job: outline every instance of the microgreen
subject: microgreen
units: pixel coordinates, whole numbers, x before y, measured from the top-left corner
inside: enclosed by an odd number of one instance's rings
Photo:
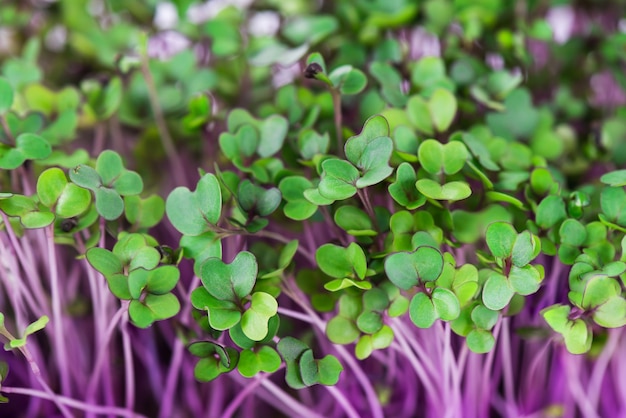
[[[620,389],[626,319],[626,112],[622,53],[626,46],[619,5],[575,2],[526,2],[521,14],[517,2],[417,1],[238,2],[237,6],[213,2],[132,0],[103,2],[9,2],[0,9],[0,330],[8,354],[0,363],[0,416],[322,416],[331,418],[369,416],[619,416],[626,408]],[[573,31],[560,31],[558,22],[574,16]],[[534,389],[539,380],[548,387],[539,397]]]

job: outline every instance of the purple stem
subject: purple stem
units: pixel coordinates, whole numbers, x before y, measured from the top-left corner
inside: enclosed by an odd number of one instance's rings
[[[68,372],[69,368],[68,358],[66,357],[67,351],[63,325],[63,319],[61,307],[61,296],[59,288],[59,284],[56,253],[54,239],[54,226],[51,225],[45,229],[48,240],[48,256],[51,293],[52,307],[52,323],[54,335],[55,356],[58,364],[58,370],[60,377],[62,394],[67,395],[71,394],[71,385],[70,376]]]
[[[65,409],[66,406],[96,414],[105,414],[114,415],[132,418],[148,418],[143,415],[128,411],[122,408],[95,405],[70,398],[64,396],[51,394],[37,390],[26,388],[3,386],[2,388],[2,392],[7,393],[11,393],[25,395],[54,401],[59,403]],[[68,412],[63,414],[70,418],[74,416]]]

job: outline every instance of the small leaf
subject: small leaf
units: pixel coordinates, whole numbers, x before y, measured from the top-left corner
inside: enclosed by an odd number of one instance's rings
[[[427,197],[436,200],[445,200],[454,201],[463,200],[469,197],[472,193],[468,184],[461,181],[454,181],[441,185],[435,181],[430,179],[420,179],[416,181],[416,186],[419,191]]]
[[[491,332],[485,330],[479,329],[475,329],[470,331],[466,338],[466,340],[468,347],[472,352],[480,354],[486,353],[492,350],[495,345],[495,339]]]
[[[356,183],[359,177],[359,173],[357,169],[347,161],[335,159],[329,159],[322,162],[322,176],[318,187],[320,195],[325,198],[333,200],[343,200],[353,196],[357,192]]]
[[[13,102],[14,94],[13,89],[10,83],[4,78],[0,76],[0,115],[5,114],[11,107]]]
[[[503,222],[495,222],[490,224],[486,232],[486,242],[491,252],[495,257],[502,258],[507,258],[512,255],[517,238],[517,233],[511,224]]]
[[[541,201],[536,210],[536,222],[542,229],[548,229],[565,219],[567,215],[564,202],[562,198],[558,196],[548,196]]]
[[[485,306],[491,310],[498,311],[506,307],[515,293],[505,276],[494,272],[489,277],[485,283],[483,289],[482,299]]]
[[[165,210],[168,218],[177,230],[186,235],[199,235],[210,229],[210,224],[216,225],[221,215],[222,200],[219,183],[216,177],[212,174],[205,174],[198,182],[196,190],[192,192],[185,187],[179,187],[173,190],[167,198]]]
[[[457,103],[456,98],[448,89],[439,88],[434,91],[429,100],[428,105],[433,123],[438,132],[443,132],[448,130],[456,114],[457,108]]]
[[[409,306],[409,313],[411,321],[419,328],[430,328],[438,317],[437,311],[431,299],[426,294],[419,292],[412,299]]]
[[[438,317],[445,321],[451,321],[457,318],[460,313],[460,305],[458,300],[454,293],[447,289],[439,287],[431,293],[432,302],[435,308]]]
[[[246,251],[241,251],[230,264],[225,264],[220,258],[208,258],[200,267],[201,280],[204,286],[210,294],[219,300],[238,302],[242,298],[250,294],[255,284],[258,272],[258,267],[255,256],[251,253]]]

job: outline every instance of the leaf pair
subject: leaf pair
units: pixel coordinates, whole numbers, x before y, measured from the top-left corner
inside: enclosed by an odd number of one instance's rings
[[[289,386],[294,389],[300,389],[318,384],[331,386],[336,384],[339,380],[339,376],[343,368],[337,359],[333,355],[328,355],[321,359],[315,359],[313,356],[313,351],[304,343],[292,337],[285,337],[280,340],[277,347],[285,361],[287,369],[286,374],[286,381]]]
[[[386,119],[379,114],[368,119],[365,123],[361,133],[348,139],[345,146],[345,154],[348,161],[336,159],[329,159],[322,162],[322,174],[319,186],[319,192],[322,197],[332,200],[344,200],[356,194],[357,190],[379,183],[391,175],[393,169],[388,165],[393,149],[393,142],[389,136],[389,125]]]
[[[96,247],[89,250],[86,255],[89,262],[94,268],[104,275],[111,291],[118,298],[131,301],[129,307],[129,314],[134,324],[141,328],[147,328],[155,321],[171,318],[179,312],[180,304],[176,296],[171,293],[178,282],[181,272],[173,265],[158,266],[161,260],[161,255],[155,247],[155,242],[141,234],[122,234],[112,251]]]
[[[541,249],[539,238],[527,231],[518,234],[511,224],[503,222],[493,222],[486,230],[486,242],[491,252],[499,263],[503,266],[503,274],[496,272],[491,273],[484,284],[482,299],[486,307],[496,311],[502,309],[508,304],[515,293],[525,296],[534,293],[538,290],[544,275],[542,266],[537,267],[529,264],[539,253]]]
[[[332,244],[325,244],[318,248],[316,252],[316,261],[321,271],[336,279],[324,285],[327,290],[334,291],[353,286],[362,289],[369,289],[372,285],[368,282],[363,281],[368,273],[366,256],[361,247],[356,243],[352,243],[346,248]]]
[[[269,329],[269,321],[277,312],[278,305],[274,297],[264,292],[256,292],[251,295],[250,305],[247,309],[243,309],[242,300],[250,295],[256,282],[258,271],[258,267],[255,256],[251,252],[241,251],[229,265],[218,258],[210,258],[200,265],[199,272],[203,287],[194,290],[191,297],[193,306],[198,309],[207,311],[209,323],[214,329],[221,330],[229,329],[240,323],[244,335],[254,341],[260,341],[268,335]]]
[[[69,174],[71,181],[79,186],[92,191],[95,196],[97,212],[108,221],[116,219],[124,212],[124,203],[122,196],[139,195],[143,189],[143,181],[137,173],[126,169],[119,154],[113,151],[105,150],[98,156],[95,169],[86,165],[80,165],[71,170]]]

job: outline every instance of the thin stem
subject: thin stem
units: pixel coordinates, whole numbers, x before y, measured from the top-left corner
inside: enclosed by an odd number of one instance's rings
[[[230,418],[236,411],[239,407],[258,386],[260,386],[263,381],[268,378],[271,374],[266,373],[262,373],[258,375],[258,377],[255,381],[246,386],[244,389],[239,392],[237,396],[233,399],[220,416],[223,418]],[[278,370],[282,369],[285,366],[281,366]]]
[[[62,414],[67,418],[71,418],[72,416],[69,411],[65,408],[60,400],[61,396],[54,393],[42,376],[41,371],[37,363],[35,362],[31,353],[27,346],[24,346],[19,349],[24,356],[28,363],[34,376],[45,392],[41,392],[48,396],[47,400],[48,399],[52,400],[59,409]],[[8,394],[6,386],[1,386],[0,391],[4,391]]]
[[[149,67],[149,59],[146,51],[142,51],[141,56],[141,68],[146,84],[148,90],[149,100],[164,149],[168,155],[173,173],[174,180],[178,185],[182,185],[186,184],[185,177],[186,179],[184,166],[177,152],[172,138],[167,126],[162,108],[159,101],[158,94],[154,80]]]
[[[278,313],[282,315],[288,316],[301,321],[306,322],[310,324],[315,324],[315,321],[309,316],[305,314],[286,308],[280,307],[279,305],[278,309]]]
[[[127,310],[127,306],[120,308],[111,320],[103,338],[98,354],[95,361],[92,374],[89,381],[86,393],[86,398],[88,399],[92,398],[98,383],[101,370],[108,351],[107,348],[114,331],[123,315]]]
[[[356,362],[354,358],[343,346],[335,345],[335,349],[338,354],[347,364],[353,372],[357,380],[365,393],[373,418],[383,418],[384,414],[377,395],[372,386],[370,381],[361,368]],[[286,287],[284,292],[293,299],[311,318],[314,325],[324,333],[326,328],[324,321],[309,307],[307,303],[302,300],[295,293]],[[289,283],[285,283],[285,286],[289,286]]]
[[[67,351],[63,331],[63,320],[61,306],[61,296],[59,288],[59,283],[57,261],[54,239],[54,226],[50,225],[46,230],[48,241],[48,255],[50,282],[51,291],[54,340],[55,347],[55,355],[57,360],[63,394],[71,394],[71,385],[69,373],[68,374],[69,367],[66,355]]]
[[[514,416],[518,414],[514,394],[514,379],[512,367],[512,358],[509,327],[509,318],[502,318],[502,332],[501,345],[502,363],[504,378],[504,387],[507,415]]]
[[[596,361],[587,387],[589,403],[597,409],[598,407],[602,386],[602,381],[604,377],[610,361],[616,352],[622,333],[622,328],[613,330],[609,335],[609,341]]]
[[[335,398],[346,414],[350,418],[360,418],[360,416],[354,408],[350,402],[343,393],[333,386],[323,386],[329,392],[331,396]]]
[[[37,390],[27,388],[4,386],[3,385],[1,391],[8,394],[12,393],[40,398],[57,402],[63,406],[68,406],[77,409],[97,414],[108,414],[132,418],[147,418],[143,415],[139,414],[120,408],[114,407],[100,406],[80,401],[64,396],[51,394]],[[74,416],[68,411],[64,415],[70,418]]]
[[[125,389],[125,404],[127,410],[134,410],[135,386],[135,379],[134,368],[131,344],[128,328],[129,317],[127,307],[121,321],[122,345],[123,345],[124,363]],[[125,300],[124,304],[128,305],[130,303]]]
[[[594,407],[583,388],[578,375],[577,372],[580,367],[576,362],[578,358],[565,352],[563,358],[564,359],[567,378],[567,385],[574,401],[582,413],[587,418],[599,418],[599,416],[595,410]]]
[[[261,379],[261,386],[273,395],[273,397],[281,402],[297,416],[303,418],[325,418],[309,409],[288,394],[272,382],[266,379]],[[257,380],[261,378],[258,376]]]
[[[330,90],[332,98],[334,114],[334,123],[336,132],[337,154],[340,158],[344,158],[343,138],[342,119],[341,96],[340,91],[330,86]]]

